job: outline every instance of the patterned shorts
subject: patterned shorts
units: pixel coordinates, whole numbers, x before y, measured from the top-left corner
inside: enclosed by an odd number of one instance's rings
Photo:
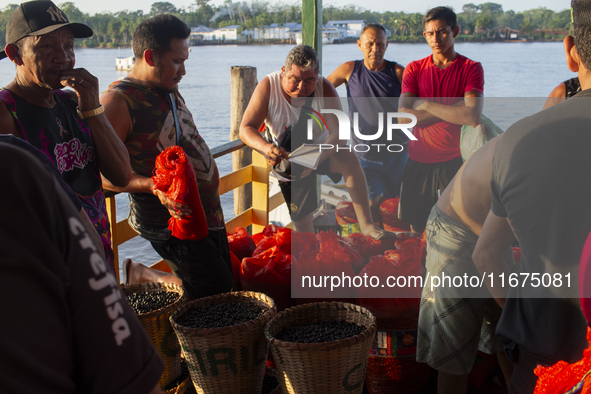
[[[448,374],[459,375],[468,374],[471,370],[478,350],[491,354],[501,351],[504,347],[495,335],[496,326],[502,310],[492,298],[483,298],[481,292],[474,292],[469,289],[451,287],[431,289],[427,282],[423,289],[420,308],[417,350],[417,361],[427,363],[433,368]],[[480,276],[472,260],[472,256],[478,237],[469,229],[443,213],[434,205],[427,223],[427,257],[426,268],[430,276],[456,276],[473,275]]]

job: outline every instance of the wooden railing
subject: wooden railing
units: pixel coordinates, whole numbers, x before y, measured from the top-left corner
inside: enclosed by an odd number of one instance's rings
[[[252,207],[244,211],[226,222],[226,231],[231,231],[237,227],[245,227],[252,225],[253,234],[259,232],[268,224],[269,212],[281,205],[284,201],[282,194],[277,193],[269,197],[269,169],[265,158],[254,150],[252,156],[252,165],[247,166],[220,177],[219,195],[222,195],[248,183],[252,183]],[[119,245],[137,236],[136,232],[130,227],[126,218],[118,221],[116,210],[115,193],[107,192],[106,197],[107,208],[111,225],[111,234],[112,246],[115,256],[115,271],[119,283]],[[231,153],[246,146],[242,141],[236,140],[211,149],[214,159]],[[157,268],[164,266],[163,261],[159,261],[151,266]]]

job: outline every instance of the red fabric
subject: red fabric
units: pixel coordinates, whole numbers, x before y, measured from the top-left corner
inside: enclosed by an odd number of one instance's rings
[[[560,361],[553,365],[548,367],[539,366],[535,368],[534,372],[538,377],[535,389],[533,394],[563,394],[570,390],[581,381],[583,377],[591,368],[591,344],[583,353],[583,358],[576,363],[570,364],[565,361]],[[585,381],[583,388],[578,394],[591,394],[591,378],[588,377]],[[587,328],[587,342],[591,341],[591,328]]]
[[[380,206],[380,213],[382,217],[383,224],[386,231],[395,232],[401,232],[410,231],[410,225],[397,218],[398,216],[399,197],[384,200]]]
[[[172,231],[172,235],[182,240],[197,240],[205,238],[208,234],[208,226],[203,207],[200,198],[195,175],[191,163],[180,146],[171,146],[157,156],[154,170],[154,174],[152,178],[155,188],[166,193],[166,197],[177,203],[187,204],[193,213],[180,219],[171,217],[168,222],[168,229]]]
[[[246,230],[242,227],[238,227],[234,229],[232,234],[227,235],[228,241],[230,251],[234,253],[238,259],[242,260],[244,258],[252,256],[255,250],[256,246],[253,240],[249,236]]]
[[[466,92],[473,91],[483,93],[484,83],[484,73],[481,64],[458,54],[454,62],[444,69],[439,69],[432,63],[432,55],[420,60],[409,63],[405,69],[402,86],[402,93],[411,93],[430,100],[450,106],[463,98]],[[447,161],[460,157],[460,134],[461,126],[442,121],[422,126],[415,126],[412,133],[418,140],[408,142],[409,159],[423,163],[435,163]]]

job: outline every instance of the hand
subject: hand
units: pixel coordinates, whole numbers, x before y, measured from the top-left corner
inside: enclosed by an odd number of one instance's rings
[[[98,79],[83,68],[73,69],[63,71],[60,82],[64,86],[72,88],[76,93],[78,97],[78,106],[81,111],[88,111],[94,109],[100,106],[99,97],[99,83]]]
[[[430,101],[425,99],[416,99],[413,103],[413,109],[416,110],[420,110],[427,111],[428,103],[429,105]]]
[[[170,215],[176,219],[183,219],[183,216],[187,216],[191,215],[192,211],[188,205],[179,203],[169,199],[163,191],[156,189],[152,192],[158,197],[162,205],[166,207],[169,211]]]
[[[272,166],[276,165],[280,163],[282,157],[287,159],[289,155],[285,149],[277,146],[273,144],[269,143],[266,148],[266,149],[263,153],[268,163]]]

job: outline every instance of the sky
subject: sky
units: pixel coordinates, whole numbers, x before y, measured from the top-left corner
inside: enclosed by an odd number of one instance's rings
[[[444,5],[453,7],[456,12],[461,12],[463,5],[469,3],[479,4],[487,2],[487,0],[444,0],[439,1],[433,0],[360,0],[356,1],[346,0],[322,0],[324,6],[332,5],[339,7],[350,4],[354,4],[371,11],[383,12],[388,11],[400,11],[408,13],[417,12],[423,13],[427,10],[436,6]],[[150,12],[150,7],[156,0],[104,0],[70,0],[83,12],[91,14],[107,12],[118,12],[126,9],[132,11],[141,9],[146,13]],[[502,5],[504,11],[513,10],[517,12],[542,7],[557,11],[561,11],[570,7],[570,0],[488,0]],[[186,8],[196,1],[189,0],[167,0],[178,8]],[[19,3],[24,0],[0,0],[0,9],[11,3]],[[261,2],[290,4],[298,3],[297,0],[268,1],[257,0]],[[216,6],[223,4],[223,0],[211,0],[210,4]],[[53,0],[58,5],[67,0]],[[244,0],[249,4],[253,0]]]

